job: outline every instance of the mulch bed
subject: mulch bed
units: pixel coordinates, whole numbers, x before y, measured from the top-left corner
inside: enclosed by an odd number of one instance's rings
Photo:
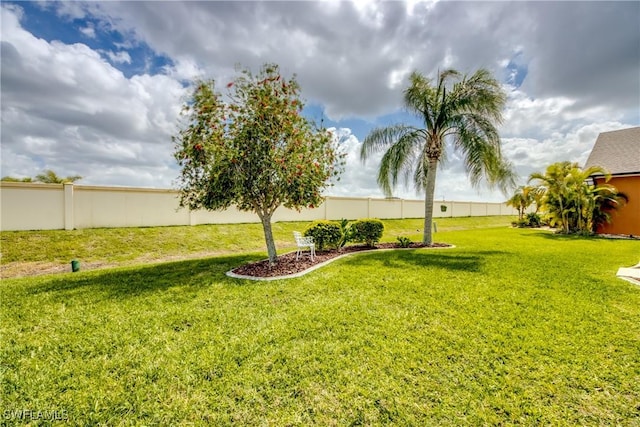
[[[317,251],[313,261],[311,261],[308,251],[305,251],[298,261],[296,261],[296,253],[293,252],[278,256],[278,261],[276,265],[270,266],[268,260],[264,260],[244,265],[232,270],[232,272],[239,275],[263,278],[277,277],[289,275],[301,272],[321,263],[345,254],[349,253],[380,249],[400,249],[399,245],[395,243],[379,243],[373,248],[363,245],[352,245],[344,247],[339,251],[335,250],[331,250]],[[434,243],[430,245],[425,245],[421,243],[411,243],[409,248],[414,249],[432,247],[448,247],[452,245],[444,243]]]

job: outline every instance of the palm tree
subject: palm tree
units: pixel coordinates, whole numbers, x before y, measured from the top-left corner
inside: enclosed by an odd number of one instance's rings
[[[570,193],[567,180],[571,169],[578,167],[577,163],[566,162],[561,162],[555,163],[547,167],[545,174],[537,173],[531,174],[528,182],[537,181],[539,190],[544,193],[543,203],[547,210],[552,224],[560,224],[565,233],[569,233],[568,211],[567,203]]]
[[[527,188],[530,188],[530,194],[532,194],[533,203],[534,203],[536,207],[534,213],[538,214],[540,210],[543,205],[544,192],[539,189],[538,187],[532,186],[527,186]]]
[[[610,213],[623,205],[628,199],[626,195],[618,191],[616,187],[607,183],[611,179],[611,175],[602,167],[594,166],[586,169],[577,168],[571,171],[570,180],[574,182],[575,188],[573,197],[576,201],[577,223],[575,228],[578,232],[587,233],[595,232],[597,227],[602,224],[610,222],[611,218]],[[595,175],[599,175],[604,176],[605,182],[598,185],[591,184],[589,178]]]
[[[65,177],[66,178],[60,177],[52,170],[47,170],[42,174],[38,174],[35,179],[36,182],[48,183],[55,184],[75,182],[76,181],[82,179],[82,177],[78,175]]]
[[[565,162],[558,162],[547,167],[545,174],[535,173],[530,176],[529,181],[537,181],[539,185],[539,190],[544,193],[543,204],[551,218],[551,223],[560,224],[564,233],[572,232],[591,233],[601,222],[608,222],[609,218],[608,211],[616,208],[624,202],[625,195],[618,192],[616,188],[606,183],[595,186],[589,183],[588,178],[594,175],[604,175],[606,182],[611,178],[608,172],[602,168],[596,166],[585,169],[581,169],[577,163]]]
[[[590,217],[586,227],[592,232],[596,232],[599,227],[607,223],[611,223],[611,213],[629,201],[628,196],[624,193],[619,191],[614,187],[608,184],[600,184],[596,186],[593,186],[593,208],[590,212]]]
[[[510,166],[501,155],[500,140],[496,125],[502,122],[502,113],[506,100],[506,96],[499,83],[486,69],[480,69],[470,76],[462,76],[458,71],[450,69],[440,72],[435,83],[417,72],[411,73],[409,86],[404,92],[404,103],[407,109],[418,116],[424,122],[424,128],[400,124],[375,129],[365,138],[361,150],[361,157],[364,162],[373,152],[385,150],[378,173],[377,182],[387,196],[391,196],[393,188],[397,185],[400,175],[408,182],[412,174],[417,191],[425,190],[425,211],[423,243],[431,245],[434,196],[437,167],[445,158],[446,143],[450,144],[463,155],[467,172],[473,185],[478,185],[483,177],[492,185],[499,185],[503,191],[514,184],[514,175]]]
[[[534,203],[535,197],[536,192],[534,187],[526,186],[520,186],[516,191],[511,198],[506,201],[506,205],[514,208],[518,210],[519,221],[523,219],[525,211]]]

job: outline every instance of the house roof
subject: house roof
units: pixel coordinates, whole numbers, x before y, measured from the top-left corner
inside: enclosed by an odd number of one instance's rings
[[[640,173],[640,127],[635,127],[621,130],[600,133],[597,139],[585,165],[585,169],[592,166],[599,166],[605,169],[612,175],[618,175],[635,174]]]

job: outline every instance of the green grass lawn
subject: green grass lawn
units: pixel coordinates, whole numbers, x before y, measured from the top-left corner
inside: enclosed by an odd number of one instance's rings
[[[4,232],[0,234],[2,270],[2,277],[13,277],[40,270],[47,271],[48,267],[62,267],[70,270],[70,261],[76,259],[80,261],[82,270],[106,266],[129,265],[161,261],[174,258],[201,257],[227,254],[232,255],[250,252],[262,252],[266,257],[266,247],[261,224],[224,224],[216,225],[134,228],[126,228]],[[488,217],[447,218],[437,219],[438,231],[509,225],[512,217]],[[385,221],[386,228],[384,241],[395,241],[398,236],[408,236],[416,241],[421,240],[423,223],[421,219]],[[292,231],[303,231],[311,222],[282,222],[273,224],[274,238],[280,253],[295,249]]]
[[[264,257],[261,239],[249,247],[235,248],[212,236],[207,239],[223,255],[202,259],[84,272],[5,280],[0,287],[2,411],[65,411],[68,425],[508,425],[640,425],[640,288],[615,277],[617,269],[640,261],[640,242],[559,236],[549,232],[440,221],[436,240],[456,244],[454,249],[389,251],[357,254],[343,259],[301,278],[284,281],[256,282],[227,278],[224,273],[237,265]],[[417,239],[420,221],[386,221],[388,241],[402,234]],[[278,224],[276,233],[284,240],[298,224]],[[13,250],[3,234],[3,258]],[[143,228],[156,240],[164,231]],[[261,236],[259,228],[244,234]],[[129,253],[145,252],[130,245]]]

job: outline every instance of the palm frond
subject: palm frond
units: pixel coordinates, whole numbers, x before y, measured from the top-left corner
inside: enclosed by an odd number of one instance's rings
[[[429,166],[428,160],[425,151],[421,151],[416,161],[416,165],[413,176],[413,182],[416,188],[416,191],[419,192],[425,190],[426,179]]]
[[[515,187],[517,177],[513,171],[512,165],[502,156],[499,135],[495,127],[489,119],[479,114],[469,113],[455,116],[451,119],[455,129],[453,136],[455,149],[462,151],[468,176],[473,186],[478,186],[483,178],[490,187],[497,187],[504,193]]]
[[[470,77],[465,77],[462,81],[455,84],[448,100],[450,104],[449,109],[453,114],[458,113],[472,113],[486,117],[496,124],[502,123],[502,112],[506,99],[506,95],[502,89],[498,81],[491,76],[490,72],[485,69],[480,69]]]
[[[404,103],[406,108],[412,113],[422,118],[425,122],[426,129],[433,129],[433,111],[435,110],[437,102],[437,93],[435,89],[431,84],[431,80],[425,77],[414,70],[410,77],[410,85],[404,92]]]
[[[403,134],[389,148],[382,157],[377,179],[378,184],[387,196],[391,196],[393,188],[397,186],[400,176],[403,176],[406,183],[420,151],[423,134],[420,130],[414,129]]]
[[[607,182],[611,179],[611,175],[605,168],[598,166],[592,166],[588,168],[581,171],[585,177],[585,179],[591,176],[596,175],[603,175],[605,180],[605,182]]]
[[[363,162],[372,154],[383,150],[393,145],[405,134],[416,130],[415,128],[407,125],[399,124],[386,127],[375,128],[367,135],[362,144],[360,152],[360,157]]]

